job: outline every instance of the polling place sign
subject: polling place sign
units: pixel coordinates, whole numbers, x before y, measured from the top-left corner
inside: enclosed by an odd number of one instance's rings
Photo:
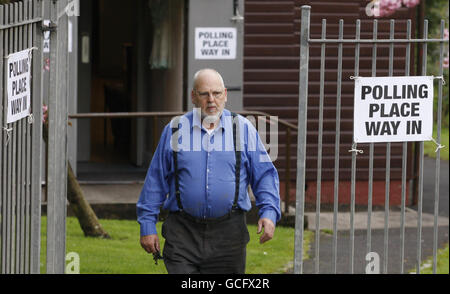
[[[236,45],[237,33],[236,28],[230,27],[196,27],[195,30],[195,59],[236,59]]]
[[[7,57],[7,97],[8,101],[7,108],[7,123],[11,123],[21,119],[27,116],[31,113],[30,101],[31,90],[30,92],[31,82],[31,49],[28,49],[12,54]]]
[[[405,76],[403,77],[359,77],[355,78],[354,106],[354,143],[396,142],[417,141],[426,141],[431,140],[433,127],[433,76]]]

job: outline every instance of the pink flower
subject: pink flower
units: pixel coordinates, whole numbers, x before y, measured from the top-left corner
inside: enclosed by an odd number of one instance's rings
[[[400,8],[402,4],[402,0],[379,0],[379,17],[385,17],[393,14],[396,10]]]
[[[449,39],[449,31],[446,27],[444,30],[444,34],[443,39]]]
[[[420,0],[402,0],[403,4],[407,7],[409,8],[417,6],[420,2]]]
[[[43,105],[42,107],[43,117],[43,123],[46,123],[48,116],[48,107],[47,105]]]
[[[449,57],[448,56],[444,58],[443,63],[443,68],[449,68]]]

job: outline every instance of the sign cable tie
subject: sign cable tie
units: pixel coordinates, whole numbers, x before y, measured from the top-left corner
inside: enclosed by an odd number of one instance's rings
[[[358,155],[358,153],[363,154],[363,150],[357,149],[356,150],[357,145],[356,147],[357,144],[355,143],[353,144],[352,145],[352,149],[348,150],[348,152],[356,152],[356,155]]]
[[[350,76],[349,78],[352,80],[356,80],[360,78],[360,76]]]
[[[5,144],[5,146],[7,146],[10,140],[11,131],[12,133],[13,129],[11,128],[3,127],[3,130],[6,131],[7,138]]]
[[[33,50],[37,50],[40,48],[36,47],[32,47],[28,49],[29,51],[28,52],[28,56],[31,61],[32,58],[32,52]]]
[[[431,141],[435,143],[437,146],[436,151],[435,149],[435,153],[436,153],[441,149],[445,148],[447,146],[443,145],[439,144],[441,143],[436,142],[434,138],[431,137]]]
[[[440,79],[442,81],[442,85],[443,85],[447,84],[445,82],[444,76],[435,76],[432,78],[436,79]]]
[[[28,115],[28,119],[26,120],[28,120],[28,124],[30,124],[30,125],[34,123],[34,116],[32,113]]]

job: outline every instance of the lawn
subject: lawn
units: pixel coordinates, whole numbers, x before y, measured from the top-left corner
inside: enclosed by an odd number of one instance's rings
[[[139,245],[139,226],[136,221],[120,220],[101,220],[101,224],[110,235],[112,239],[101,239],[85,237],[75,217],[67,217],[66,253],[75,252],[79,254],[80,260],[80,273],[85,274],[162,274],[167,273],[162,260],[155,266],[152,256],[144,251]],[[293,260],[294,250],[294,228],[277,227],[274,239],[262,245],[258,243],[259,238],[256,225],[248,225],[251,240],[247,248],[247,273],[281,273],[286,270],[286,266]],[[45,273],[46,247],[46,218],[42,217],[41,233],[41,273]],[[305,252],[307,252],[313,233],[305,230]],[[161,223],[158,223],[157,228],[160,233]],[[163,240],[160,236],[161,246],[163,246]]]
[[[449,245],[447,244],[445,248],[438,250],[437,257],[437,262],[436,273],[439,274],[449,274]],[[433,258],[431,257],[421,263],[422,264],[420,272],[422,274],[432,274],[433,272]],[[416,269],[410,271],[410,273],[416,273]]]

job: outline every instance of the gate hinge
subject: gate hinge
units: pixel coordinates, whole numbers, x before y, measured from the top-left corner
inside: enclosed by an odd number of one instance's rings
[[[47,20],[48,21],[43,20],[45,21],[42,21],[42,31],[55,31],[57,27],[57,24],[55,22],[49,21]]]

